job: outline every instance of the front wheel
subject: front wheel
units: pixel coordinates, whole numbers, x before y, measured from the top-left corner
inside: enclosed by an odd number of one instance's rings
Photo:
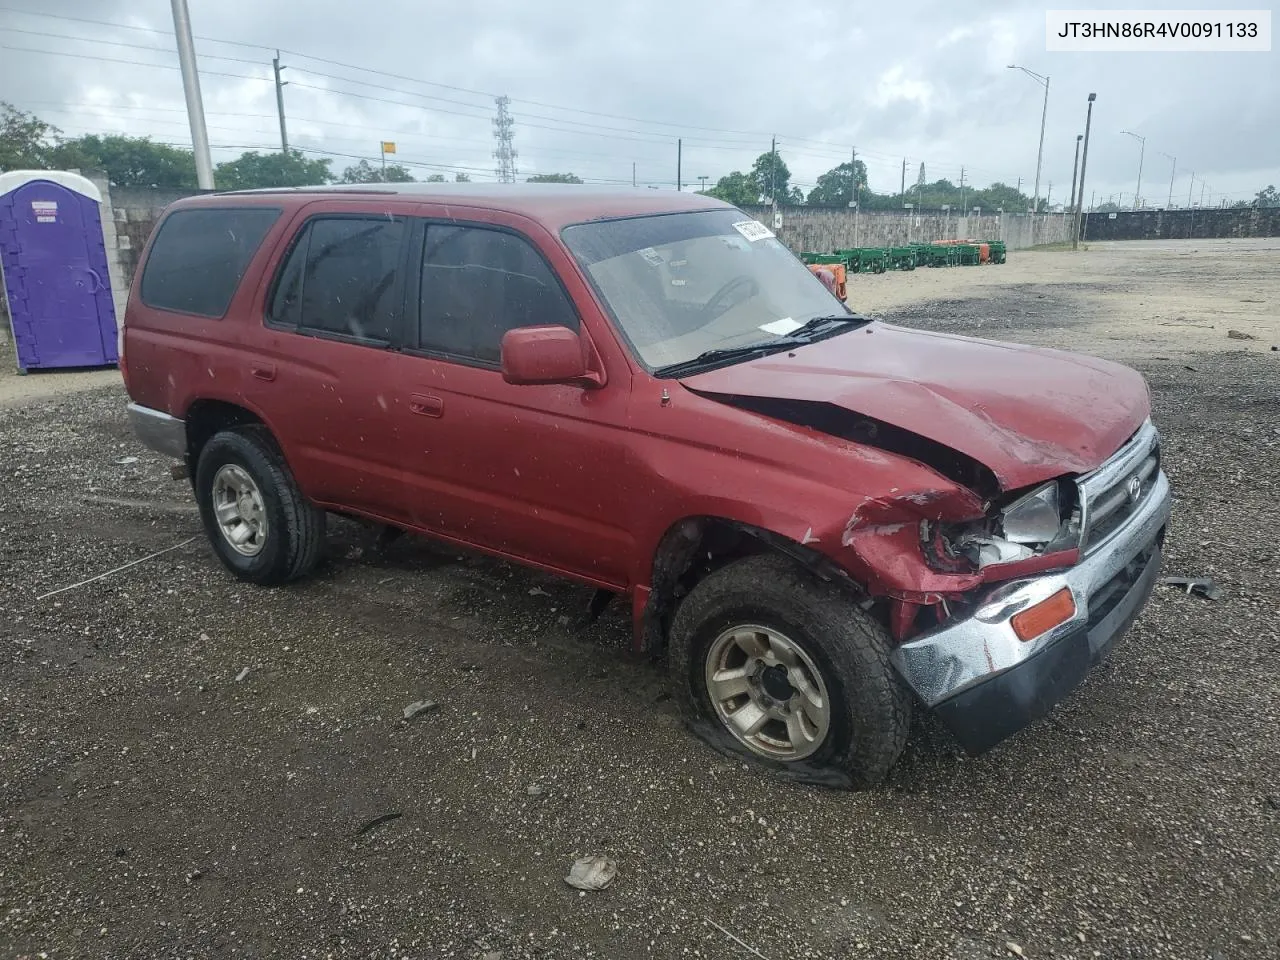
[[[698,583],[678,608],[671,628],[669,662],[674,692],[694,730],[717,749],[743,758],[789,779],[859,788],[874,785],[885,777],[903,749],[909,725],[911,698],[888,661],[890,641],[885,629],[835,586],[821,581],[784,557],[761,554],[730,563]]]

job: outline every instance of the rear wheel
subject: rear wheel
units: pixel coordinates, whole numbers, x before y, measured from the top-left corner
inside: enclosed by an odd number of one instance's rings
[[[313,569],[320,557],[325,533],[325,514],[302,496],[275,441],[264,426],[246,425],[216,433],[201,449],[193,481],[204,527],[223,564],[241,579],[260,584],[279,584],[305,575]]]
[[[717,749],[739,756],[786,778],[859,788],[882,781],[902,751],[909,725],[911,698],[888,661],[889,639],[885,629],[835,586],[821,581],[784,557],[762,554],[735,561],[697,584],[675,613],[670,636],[670,671],[675,692],[693,729]]]

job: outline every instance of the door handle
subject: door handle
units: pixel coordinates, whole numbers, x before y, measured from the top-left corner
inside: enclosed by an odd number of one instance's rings
[[[276,366],[273,364],[260,364],[251,367],[251,375],[255,378],[260,380],[269,382],[274,380],[276,376]]]
[[[438,397],[420,394],[411,394],[409,406],[412,413],[419,415],[440,418],[443,413],[443,400]]]

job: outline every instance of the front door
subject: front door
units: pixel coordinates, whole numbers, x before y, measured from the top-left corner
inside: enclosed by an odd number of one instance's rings
[[[106,267],[98,203],[52,181],[36,180],[19,187],[4,198],[9,230],[3,232],[5,278],[15,335],[19,345],[19,367],[99,366],[117,362],[116,326]]]
[[[622,375],[597,390],[575,385],[511,385],[500,373],[500,342],[508,328],[553,324],[580,330],[579,315],[549,264],[526,237],[496,225],[429,222],[425,227],[417,281],[418,295],[409,297],[409,340],[414,338],[413,312],[417,307],[416,350],[398,358],[404,449],[414,466],[408,506],[413,523],[429,530],[604,585],[625,586],[632,552],[625,424],[628,382]]]

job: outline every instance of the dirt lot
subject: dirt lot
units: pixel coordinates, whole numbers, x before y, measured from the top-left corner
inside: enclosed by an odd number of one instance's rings
[[[1216,603],[1162,586],[1132,634],[1057,713],[978,760],[959,757],[934,727],[922,722],[889,785],[856,795],[780,784],[726,761],[685,734],[665,693],[664,668],[626,655],[627,627],[619,611],[581,631],[587,592],[509,566],[409,540],[375,552],[354,525],[333,527],[329,562],[314,579],[282,591],[243,587],[224,573],[201,537],[187,489],[128,434],[120,386],[0,375],[0,850],[0,957],[743,957],[1264,957],[1280,953],[1280,633],[1280,506],[1280,262],[1280,241],[1094,246],[1086,253],[1017,253],[1006,266],[854,278],[851,300],[900,323],[1076,348],[1128,360],[1149,376],[1177,503],[1167,554],[1168,573],[1213,576],[1226,592]],[[574,858],[599,852],[618,859],[619,877],[608,891],[580,896],[561,880]],[[180,543],[177,549],[113,576],[39,601],[40,595]],[[405,723],[401,708],[427,698],[441,708]]]

